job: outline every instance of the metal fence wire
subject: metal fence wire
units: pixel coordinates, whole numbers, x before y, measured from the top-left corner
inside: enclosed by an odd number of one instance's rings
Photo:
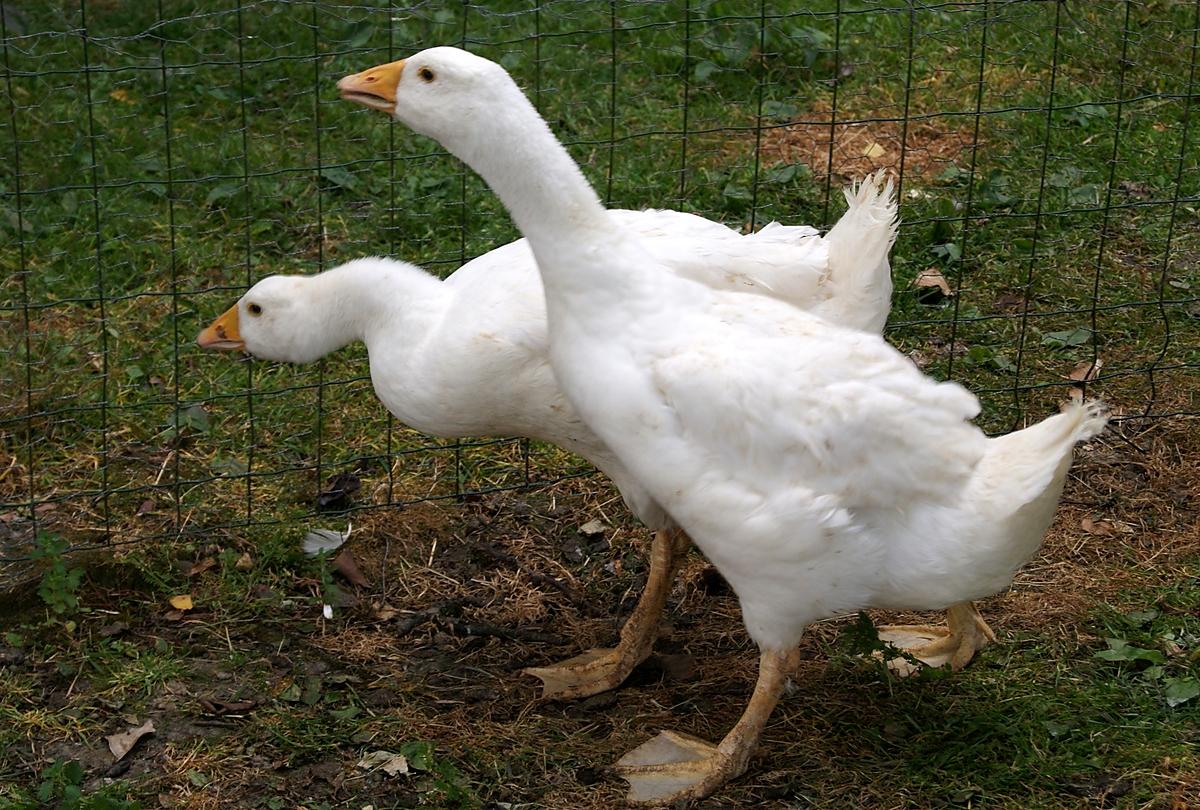
[[[583,463],[556,450],[516,440],[436,441],[396,423],[374,399],[361,345],[301,368],[206,354],[192,342],[200,329],[266,274],[316,272],[351,258],[386,253],[444,273],[518,235],[481,181],[428,141],[336,97],[337,77],[438,44],[456,44],[498,61],[513,73],[611,207],[678,207],[750,229],[772,220],[828,226],[841,212],[840,186],[883,166],[898,176],[903,224],[893,261],[897,292],[887,336],[934,376],[964,380],[985,402],[983,426],[998,433],[1045,414],[1085,384],[1130,420],[1197,415],[1200,332],[1200,170],[1195,121],[1200,0],[907,2],[887,0],[605,2],[566,0],[388,4],[286,0],[89,0],[0,4],[4,94],[0,156],[0,310],[0,559],[9,577],[44,533],[79,549],[319,523],[318,495],[353,473],[362,486],[346,509],[371,509],[527,486],[589,473]]]

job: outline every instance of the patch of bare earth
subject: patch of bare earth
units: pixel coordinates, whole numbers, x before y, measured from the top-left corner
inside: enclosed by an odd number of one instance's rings
[[[912,119],[907,121],[847,119],[844,110],[836,120],[828,107],[817,106],[799,116],[802,120],[787,125],[763,130],[760,144],[760,156],[766,165],[801,163],[807,165],[815,176],[824,178],[831,170],[836,180],[842,182],[860,178],[879,169],[887,169],[894,173],[928,180],[936,177],[957,161],[959,167],[969,164],[974,135],[972,128],[951,124],[959,119],[936,118]]]
[[[199,808],[282,799],[288,807],[322,802],[441,806],[424,777],[367,773],[356,766],[364,753],[428,739],[443,760],[455,763],[486,801],[588,809],[620,806],[625,786],[606,768],[624,752],[666,727],[716,740],[736,721],[754,685],[756,653],[745,633],[736,601],[701,557],[694,553],[675,583],[654,655],[618,690],[576,702],[544,702],[522,668],[560,660],[595,645],[612,645],[645,580],[648,533],[625,519],[619,501],[600,477],[567,480],[543,489],[361,514],[349,545],[367,586],[347,585],[331,620],[320,619],[320,583],[297,575],[245,596],[270,607],[258,619],[233,621],[202,610],[182,621],[166,620],[157,607],[138,615],[138,593],[90,594],[90,601],[124,606],[130,633],[188,647],[192,670],[183,683],[160,688],[149,706],[161,732],[136,748],[122,777],[150,787],[163,806]],[[925,807],[945,805],[955,790],[936,795],[896,794],[892,770],[914,767],[899,748],[894,762],[879,753],[877,735],[904,719],[895,697],[911,689],[954,690],[955,679],[986,678],[1010,645],[1033,643],[1089,658],[1095,645],[1088,618],[1100,604],[1122,610],[1142,608],[1130,591],[1185,582],[1200,550],[1195,494],[1200,488],[1198,419],[1175,419],[1149,423],[1124,422],[1079,450],[1062,508],[1040,555],[1022,571],[1011,591],[983,602],[980,609],[1001,638],[972,668],[945,681],[909,687],[830,665],[848,617],[819,623],[806,634],[796,687],[775,713],[749,771],[706,806],[777,806],[807,799],[812,806]],[[288,725],[288,716],[311,712],[318,725],[323,700],[362,707],[350,730],[315,746],[298,743],[305,731]],[[1196,786],[1180,763],[1168,762],[1141,776],[1170,806],[1191,807]],[[92,780],[107,768],[97,739],[84,741],[33,739],[22,745],[22,761],[92,752]],[[44,665],[38,675],[51,701],[88,689]],[[124,726],[120,708],[102,710],[105,734]],[[193,578],[194,592],[217,580],[217,569]],[[81,633],[95,633],[105,617],[81,619]],[[310,706],[302,696],[316,682],[323,696]],[[941,619],[879,613],[876,620]],[[1064,794],[1064,806],[1083,806]],[[234,649],[245,663],[229,663]]]

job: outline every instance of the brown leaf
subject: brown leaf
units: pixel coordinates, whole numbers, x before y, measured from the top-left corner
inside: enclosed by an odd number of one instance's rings
[[[206,557],[196,562],[192,563],[187,572],[188,577],[194,577],[212,568],[216,565],[216,559],[213,557]]]
[[[1094,362],[1091,360],[1083,360],[1078,363],[1067,376],[1066,378],[1079,383],[1088,382],[1095,379],[1098,375],[1103,366],[1103,362],[1102,358],[1097,357]]]
[[[1081,528],[1085,533],[1100,536],[1111,536],[1114,532],[1112,524],[1105,520],[1096,521],[1089,517],[1084,517],[1081,521]]]
[[[157,506],[155,501],[151,499],[145,499],[139,506],[136,512],[137,516],[142,516],[154,512]]]
[[[382,622],[388,621],[398,615],[399,611],[386,603],[378,603],[372,607],[376,619]]]
[[[104,626],[100,628],[99,633],[102,637],[113,637],[121,635],[129,631],[129,625],[123,621],[118,621]]]
[[[256,701],[250,700],[230,701],[214,698],[201,698],[199,702],[206,712],[213,715],[238,714],[242,713],[252,708],[256,705]]]
[[[873,142],[865,147],[862,153],[863,157],[870,159],[878,158],[886,154],[886,148],[877,142]]]
[[[1026,302],[1025,297],[1017,293],[1009,292],[1001,295],[996,299],[993,305],[995,310],[1002,312],[1016,312],[1021,311],[1025,308]]]
[[[333,568],[340,573],[353,585],[366,588],[370,587],[370,583],[361,572],[349,548],[342,548],[332,561]]]
[[[155,728],[152,720],[147,720],[141,727],[131,728],[123,732],[106,736],[106,740],[110,751],[114,757],[114,761],[118,761],[128,754],[142,737],[155,732]]]
[[[1139,181],[1127,180],[1119,182],[1118,186],[1121,190],[1139,199],[1150,199],[1152,195],[1152,191],[1148,184]]]
[[[349,508],[352,504],[352,497],[361,487],[361,481],[354,473],[344,472],[331,477],[325,489],[318,494],[315,504],[318,511],[339,511]]]
[[[917,289],[917,299],[923,303],[930,304],[939,302],[943,298],[952,296],[953,292],[947,280],[941,272],[935,268],[928,268],[920,273],[914,280],[913,287]]]
[[[253,560],[251,556],[248,552],[244,552],[235,563],[235,568],[240,571],[247,571],[253,569]]]
[[[578,531],[585,536],[591,536],[604,535],[609,528],[607,524],[597,519],[593,519],[585,523],[578,528]]]
[[[409,773],[410,769],[406,757],[384,750],[380,750],[366,753],[359,761],[355,767],[369,771],[378,768],[389,776],[404,775]]]
[[[181,611],[187,611],[193,609],[193,601],[190,594],[172,596],[169,600],[170,605],[175,609]]]

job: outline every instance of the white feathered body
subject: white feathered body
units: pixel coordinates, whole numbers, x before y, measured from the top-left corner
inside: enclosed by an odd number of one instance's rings
[[[1039,546],[1069,467],[1073,444],[1101,430],[1105,421],[1095,404],[1079,405],[1012,436],[990,440],[969,421],[979,412],[977,399],[956,383],[935,383],[877,335],[850,330],[778,300],[740,295],[698,284],[670,273],[637,233],[612,222],[570,156],[500,66],[455,49],[434,48],[409,58],[406,69],[429,65],[436,82],[399,81],[393,115],[418,131],[434,137],[483,176],[501,198],[536,255],[547,299],[551,361],[560,385],[582,418],[720,570],[740,597],[747,629],[761,648],[793,649],[808,622],[863,607],[940,608],[1000,591]]]
[[[740,597],[748,630],[761,646],[786,649],[797,642],[805,625],[821,618],[867,607],[933,609],[989,595],[1008,586],[1015,572],[1038,548],[1062,488],[1075,442],[1103,427],[1094,406],[1080,406],[1012,435],[990,440],[969,421],[979,412],[976,398],[956,383],[935,383],[876,335],[834,326],[780,301],[732,295],[670,276],[638,249],[637,240],[608,237],[600,264],[583,242],[559,243],[557,259],[574,272],[547,284],[551,298],[551,358],[561,382],[585,420],[720,570]],[[596,290],[600,269],[615,262],[638,269]],[[672,301],[669,316],[650,301]],[[574,306],[584,296],[605,306]]]
[[[469,436],[522,436],[550,442],[582,456],[611,478],[636,517],[655,530],[671,525],[665,512],[585,423],[563,394],[549,363],[545,297],[529,243],[521,239],[474,259],[442,281],[408,263],[377,258],[356,260],[312,277],[273,277],[262,284],[286,287],[288,305],[306,308],[281,318],[285,328],[270,337],[262,324],[248,318],[243,330],[248,352],[271,359],[309,361],[360,338],[367,344],[373,386],[382,403],[400,420],[423,433],[450,438]],[[860,253],[838,253],[841,265],[830,267],[831,242],[809,227],[772,225],[747,236],[699,216],[671,211],[608,211],[615,227],[630,228],[670,273],[737,292],[738,300],[785,295],[803,306],[812,305],[856,328],[881,328],[886,317],[890,283],[887,253],[894,231],[894,200],[873,185],[852,197],[849,214],[862,229],[842,227],[840,239],[869,243]],[[303,325],[317,341],[301,348],[286,346]],[[274,302],[266,311],[274,313],[282,304]],[[266,294],[252,289],[245,299]]]

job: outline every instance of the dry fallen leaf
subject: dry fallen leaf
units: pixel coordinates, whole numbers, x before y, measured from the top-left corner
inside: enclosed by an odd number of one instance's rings
[[[603,535],[609,527],[604,522],[594,519],[580,526],[578,530],[583,535],[588,536]]]
[[[375,617],[378,621],[386,622],[398,615],[399,611],[386,603],[375,604],[373,609]]]
[[[936,304],[944,298],[952,296],[953,291],[949,283],[942,273],[935,268],[929,268],[919,273],[913,282],[913,286],[917,291],[917,297],[920,302],[926,304]]]
[[[1114,530],[1112,524],[1107,521],[1095,521],[1090,517],[1084,517],[1081,521],[1081,529],[1088,534],[1103,536],[1109,536],[1113,534]]]
[[[190,594],[172,596],[169,600],[170,605],[177,610],[184,611],[193,609],[193,601]]]
[[[142,737],[155,732],[155,728],[152,720],[147,720],[141,727],[131,728],[123,732],[106,736],[106,741],[115,761],[120,761],[136,744]]]
[[[1079,362],[1066,377],[1074,382],[1087,382],[1095,379],[1098,375],[1103,366],[1103,362],[1102,358],[1097,357],[1094,362],[1090,360],[1084,360]]]
[[[357,767],[364,770],[373,770],[377,768],[390,776],[407,774],[410,770],[405,756],[397,754],[384,750],[378,750],[366,754],[357,762]]]
[[[237,560],[235,563],[235,568],[240,571],[247,571],[253,569],[253,560],[251,556],[248,552],[244,552]]]
[[[212,568],[216,565],[216,559],[213,557],[207,557],[199,560],[191,565],[187,572],[188,577],[194,577]]]
[[[882,145],[877,142],[873,142],[863,149],[863,156],[869,159],[876,159],[886,154],[886,150]]]
[[[1002,312],[1017,312],[1023,310],[1026,306],[1026,299],[1023,295],[1013,292],[1009,292],[1001,295],[994,301],[993,306],[995,310]]]
[[[342,548],[332,561],[333,568],[340,573],[352,584],[358,587],[370,588],[370,583],[361,572],[349,548]]]
[[[1077,401],[1081,401],[1083,397],[1083,387],[1085,383],[1095,379],[1103,366],[1103,360],[1097,356],[1094,362],[1090,360],[1084,360],[1079,362],[1066,377],[1074,382],[1074,386],[1070,392],[1070,397]]]
[[[202,708],[209,714],[216,715],[239,714],[247,711],[255,706],[256,702],[252,700],[232,701],[228,701],[215,698],[200,698],[199,702]]]

